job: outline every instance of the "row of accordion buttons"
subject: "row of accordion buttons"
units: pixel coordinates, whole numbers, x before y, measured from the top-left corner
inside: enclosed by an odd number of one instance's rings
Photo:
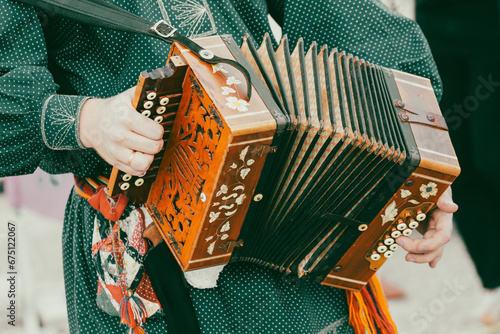
[[[157,93],[154,91],[148,91],[146,96],[147,100],[144,101],[143,106],[144,110],[141,111],[141,114],[149,118],[152,113],[151,109],[154,105],[154,101],[157,97]],[[166,106],[170,101],[169,97],[163,96],[159,98],[159,104],[161,105],[156,108],[156,112],[157,116],[153,120],[158,123],[162,123],[164,119],[163,116],[159,116],[166,112]],[[123,192],[127,190],[131,187],[129,182],[132,178],[132,175],[128,174],[124,174],[122,177],[123,183],[120,184],[120,188]],[[136,187],[141,187],[146,181],[141,177],[140,177],[133,182]]]
[[[392,256],[399,246],[395,243],[395,239],[402,235],[406,236],[410,236],[414,230],[419,226],[419,222],[426,219],[426,215],[420,211],[417,212],[416,220],[408,216],[412,214],[407,212],[407,217],[409,221],[407,225],[402,219],[397,220],[396,225],[392,227],[388,234],[384,235],[377,245],[376,249],[371,252],[370,257],[371,260],[376,261],[380,260],[383,255],[386,259]]]

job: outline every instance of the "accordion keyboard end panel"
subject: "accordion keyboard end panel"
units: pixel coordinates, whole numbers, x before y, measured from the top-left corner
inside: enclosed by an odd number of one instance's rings
[[[427,217],[440,196],[451,184],[455,176],[432,171],[419,167],[415,171],[396,192],[389,202],[379,213],[366,229],[323,281],[321,284],[353,290],[360,290],[376,272],[394,253],[399,247],[395,240],[401,235],[411,236],[414,230],[425,223]]]
[[[420,163],[414,172],[404,182],[401,186],[391,183],[389,179],[387,186],[395,189],[393,196],[366,229],[323,281],[322,284],[339,287],[351,290],[360,290],[376,272],[393,254],[399,247],[395,240],[401,235],[410,236],[414,229],[425,226],[427,218],[439,198],[448,188],[460,173],[460,167],[451,143],[446,126],[442,117],[429,80],[394,70],[395,79],[401,98],[400,104],[402,113],[409,115],[410,124],[420,158]]]
[[[166,67],[158,69],[149,73],[144,71],[140,75],[132,102],[132,106],[144,116],[149,118],[161,124],[164,129],[164,135],[163,140],[167,141],[180,100],[182,91],[181,90],[187,68],[186,64],[181,57],[170,57]],[[127,196],[133,204],[138,204],[146,202],[151,186],[155,179],[164,152],[164,148],[160,152],[155,155],[154,160],[149,169],[144,175],[138,176],[134,176],[125,173],[116,168],[113,168],[108,184],[108,195],[113,196],[121,193]]]

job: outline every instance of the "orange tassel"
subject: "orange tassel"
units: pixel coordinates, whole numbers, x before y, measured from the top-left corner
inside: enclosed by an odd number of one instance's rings
[[[361,291],[347,291],[347,299],[349,307],[350,324],[354,329],[356,334],[377,334],[377,328],[384,334],[397,334],[397,328],[390,315],[387,302],[383,293],[379,282],[375,275]]]
[[[132,334],[145,334],[144,329],[140,327],[146,320],[146,315],[147,311],[142,301],[138,297],[134,296],[132,292],[130,292],[130,295],[123,298],[120,304],[121,322],[123,324],[125,324],[130,328],[129,333]]]

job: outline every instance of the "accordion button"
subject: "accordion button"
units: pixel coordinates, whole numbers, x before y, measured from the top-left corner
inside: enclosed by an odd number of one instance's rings
[[[384,244],[388,246],[392,245],[393,243],[394,245],[394,239],[390,237],[388,237],[384,240]]]
[[[120,189],[123,191],[127,191],[125,190],[129,189],[130,185],[128,182],[126,182],[120,185]]]
[[[393,244],[388,248],[392,251],[396,251],[398,249],[399,245],[397,244]]]
[[[407,226],[404,222],[400,221],[397,226],[397,229],[401,231],[407,228]]]
[[[358,230],[364,232],[362,231],[366,231],[368,229],[368,225],[366,224],[362,224],[358,226]]]
[[[138,178],[135,182],[134,184],[138,187],[142,186],[144,183],[144,179],[142,178]]]
[[[388,251],[384,253],[384,257],[387,258],[388,258],[392,257],[393,253],[393,251]]]
[[[404,237],[405,236],[408,236],[412,234],[413,230],[409,229],[405,229],[403,232]]]
[[[160,100],[160,105],[162,105],[163,106],[168,104],[170,100],[169,99],[168,97],[162,97]]]
[[[127,182],[131,180],[132,176],[129,174],[125,174],[122,176],[122,180]]]
[[[413,219],[411,219],[408,225],[411,229],[414,229],[418,227],[419,225],[419,223]]]
[[[258,202],[262,200],[263,199],[263,195],[262,194],[258,194],[254,196],[254,201]]]
[[[379,254],[375,253],[374,253],[370,256],[371,260],[376,261],[380,260],[381,256]]]
[[[165,106],[161,106],[156,109],[157,114],[161,114],[160,115],[164,113],[165,113],[166,109],[166,107]]]
[[[151,111],[149,110],[144,110],[142,113],[142,115],[146,116],[144,117],[149,117],[151,115]]]
[[[155,99],[157,95],[155,91],[151,91],[147,92],[147,99],[149,100],[153,100]]]
[[[157,116],[154,120],[155,122],[160,123],[163,121],[163,117],[161,116]]]
[[[154,103],[151,101],[145,101],[143,106],[144,106],[145,109],[149,109],[153,107]]]
[[[393,238],[397,238],[397,237],[401,236],[401,232],[397,230],[396,230],[392,232],[391,235]]]
[[[201,193],[200,195],[200,199],[202,202],[206,202],[207,198],[205,194],[206,193]]]
[[[419,212],[418,210],[417,215],[416,217],[417,221],[422,221],[426,219],[426,214],[425,214],[420,211]]]
[[[387,251],[387,246],[383,245],[379,245],[377,248],[377,250],[379,253],[383,253]]]

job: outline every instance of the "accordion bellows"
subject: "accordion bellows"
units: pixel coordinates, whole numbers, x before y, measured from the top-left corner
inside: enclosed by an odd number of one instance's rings
[[[236,60],[250,69],[254,88],[251,101],[245,100],[246,85],[242,74],[227,65],[208,65],[201,62],[182,46],[174,44],[166,68],[141,75],[134,103],[138,111],[163,123],[169,137],[164,153],[159,154],[147,175],[138,179],[114,170],[110,184],[113,193],[119,190],[145,204],[161,234],[185,271],[237,261],[248,261],[270,267],[292,276],[320,281],[324,284],[354,290],[360,290],[398,246],[394,240],[400,235],[410,235],[425,219],[439,197],[459,174],[460,169],[432,88],[428,79],[381,67],[339,51],[313,45],[306,50],[301,39],[291,53],[286,36],[275,51],[268,36],[258,50],[246,37],[240,49],[229,36],[215,36],[197,40],[200,45],[220,56]]]

